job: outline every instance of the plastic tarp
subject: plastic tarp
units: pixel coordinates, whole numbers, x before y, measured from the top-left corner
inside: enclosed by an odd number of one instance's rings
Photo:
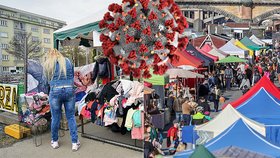
[[[211,58],[203,54],[196,49],[193,45],[189,43],[187,46],[186,51],[187,49],[187,53],[189,53],[189,54],[198,58],[204,61],[203,66],[208,66],[214,63],[214,60]]]
[[[233,56],[229,56],[216,62],[217,63],[235,63],[242,62],[246,62],[246,60],[238,58],[238,57]]]
[[[266,77],[262,77],[252,88],[238,99],[237,100],[230,103],[233,107],[237,107],[243,103],[256,93],[260,89],[263,87],[268,93],[275,97],[279,100],[280,100],[280,92],[278,88]]]
[[[261,153],[265,155],[273,157],[280,158],[280,147],[273,144],[265,140],[262,136],[257,133],[252,129],[241,119],[239,119],[231,126],[226,130],[216,137],[204,145],[208,150],[212,152],[226,147],[229,146],[235,146],[249,150],[254,152]],[[194,151],[195,150],[191,150],[189,151],[185,151],[177,153],[174,157],[175,158],[186,158],[190,156]]]
[[[257,44],[257,45],[261,46],[265,46],[267,44],[264,42],[254,35],[253,34],[250,38],[250,40]]]
[[[29,74],[28,76],[32,75],[32,79],[30,78],[31,79],[27,81],[28,83],[28,85],[35,85],[37,86],[32,88],[34,89],[30,89],[29,93],[32,92],[38,92],[36,93],[44,92],[46,95],[48,92],[48,85],[47,80],[45,76],[43,71],[43,67],[40,62],[33,60],[28,60],[27,65],[27,73]],[[29,86],[28,88],[30,88]],[[31,83],[32,82],[34,83]]]
[[[239,41],[242,43],[247,47],[252,50],[257,51],[255,50],[265,49],[265,47],[260,46],[255,43],[252,41],[246,36],[241,40]]]
[[[205,44],[200,50],[200,48],[196,48],[198,51],[205,55],[213,60],[214,60],[214,62],[218,61],[219,58],[216,56],[214,56],[208,53],[210,51],[213,49],[209,44]]]
[[[280,125],[280,100],[272,96],[263,88],[262,88],[250,98],[236,108],[239,112],[245,116],[258,122],[263,123],[267,126],[272,125]]]
[[[235,45],[234,46],[235,41],[233,38],[232,40],[228,42],[223,46],[220,48],[219,49],[224,52],[230,55],[234,55],[240,57],[240,58],[244,58],[247,57],[248,53],[249,55],[248,50],[245,50],[240,48]]]
[[[174,54],[178,55],[179,57],[179,61],[177,63],[173,64],[172,65],[176,67],[178,66],[185,65],[189,65],[193,66],[197,68],[201,66],[202,66],[203,61],[194,56],[193,56],[189,54],[185,51],[176,50]],[[169,61],[170,63],[170,60]]]
[[[194,130],[199,131],[205,131],[213,133],[213,138],[214,138],[224,131],[239,119],[241,119],[245,122],[253,129],[259,133],[264,136],[266,135],[265,126],[262,124],[252,120],[246,117],[240,113],[230,105],[228,105],[225,109],[212,120],[204,124],[196,126],[194,129]]]
[[[249,52],[249,56],[253,56],[254,52],[253,50],[247,47],[242,43],[238,40],[236,39],[234,43],[235,45],[244,50],[247,50]]]
[[[214,48],[210,51],[208,53],[214,56],[217,56],[219,59],[220,60],[225,58],[229,55],[224,52],[220,50],[215,47],[212,47]]]

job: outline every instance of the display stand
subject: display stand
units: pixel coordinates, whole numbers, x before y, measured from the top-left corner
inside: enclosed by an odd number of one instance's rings
[[[141,152],[145,151],[143,149],[143,147],[139,147],[136,145],[136,141],[138,140],[134,140],[134,145],[130,145],[122,142],[112,140],[105,138],[99,137],[92,134],[85,133],[84,124],[84,120],[82,116],[80,116],[81,124],[81,129],[82,133],[81,134],[82,137],[98,141],[105,143],[106,143],[129,149]]]

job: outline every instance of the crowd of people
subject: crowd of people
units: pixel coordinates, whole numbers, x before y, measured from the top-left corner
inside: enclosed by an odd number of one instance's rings
[[[220,104],[225,102],[225,97],[223,96],[223,92],[232,90],[232,88],[242,90],[243,95],[264,76],[268,77],[273,83],[277,77],[279,84],[280,82],[280,54],[274,53],[268,51],[264,53],[261,53],[255,57],[254,64],[248,63],[234,63],[215,65],[213,71],[204,73],[205,79],[198,86],[197,95],[184,95],[187,93],[180,91],[175,92],[174,88],[170,88],[173,90],[169,94],[165,105],[174,112],[174,118],[172,126],[167,130],[166,140],[167,152],[162,152],[162,140],[156,139],[156,137],[151,138],[150,125],[145,131],[145,157],[159,157],[162,153],[172,155],[179,151],[187,150],[187,144],[181,142],[182,136],[181,131],[183,126],[196,125],[200,125],[209,121],[213,118],[210,117],[211,112],[218,112]],[[213,102],[214,108],[211,110],[209,103]]]

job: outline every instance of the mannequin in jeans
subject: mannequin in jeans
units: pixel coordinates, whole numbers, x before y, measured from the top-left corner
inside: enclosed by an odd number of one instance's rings
[[[75,103],[74,80],[74,69],[72,64],[69,59],[64,57],[60,52],[54,49],[49,51],[43,58],[44,62],[43,65],[45,74],[48,80],[50,87],[49,98],[51,110],[52,119],[51,126],[51,135],[52,139],[51,142],[51,146],[55,149],[59,148],[58,137],[58,132],[60,124],[60,121],[62,113],[62,105],[64,105],[66,117],[68,122],[72,143],[72,151],[76,151],[80,148],[80,143],[78,139],[77,131],[77,127],[75,117]]]

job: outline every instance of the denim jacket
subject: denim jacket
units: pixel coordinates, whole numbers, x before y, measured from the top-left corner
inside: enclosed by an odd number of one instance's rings
[[[55,71],[51,80],[49,83],[51,88],[53,87],[62,86],[74,86],[74,69],[72,64],[68,58],[64,59],[66,60],[66,76],[63,74],[60,75],[59,70],[59,64],[60,63],[56,62]]]

